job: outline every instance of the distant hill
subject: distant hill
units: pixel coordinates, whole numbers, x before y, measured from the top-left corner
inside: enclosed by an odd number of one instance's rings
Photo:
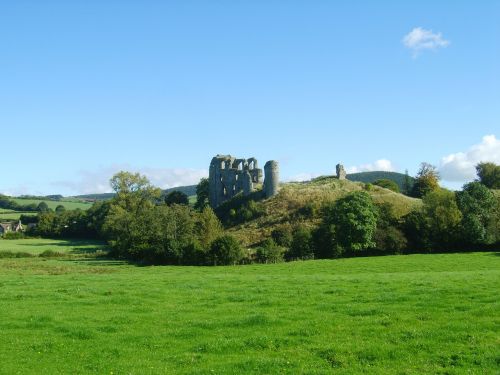
[[[380,179],[388,179],[393,181],[398,184],[401,191],[403,191],[405,174],[400,173],[396,172],[376,171],[371,172],[365,172],[350,174],[347,175],[347,179],[351,181],[367,183],[372,183]],[[410,176],[411,185],[413,185],[415,179]]]
[[[172,188],[171,188],[164,190],[165,193],[169,193],[173,191],[178,191],[182,192],[188,196],[192,196],[196,195],[196,189],[197,185],[190,185],[188,186],[183,186]]]
[[[104,193],[100,194],[93,194],[79,195],[74,198],[85,200],[97,201],[102,200],[108,200],[113,198],[115,194],[113,193]],[[166,189],[164,191],[165,193],[169,193],[173,191],[178,191],[182,192],[188,196],[192,196],[196,195],[196,185],[190,185],[188,186],[183,186]]]

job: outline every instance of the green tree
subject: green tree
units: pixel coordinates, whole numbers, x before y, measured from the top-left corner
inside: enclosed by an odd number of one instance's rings
[[[430,239],[430,235],[428,226],[428,222],[426,218],[422,209],[414,209],[406,215],[403,219],[403,230],[408,241],[408,248],[416,252],[428,251],[432,250],[433,246]]]
[[[158,224],[153,214],[152,209],[161,195],[161,190],[152,186],[146,177],[139,174],[134,174],[122,171],[113,176],[110,182],[111,186],[116,193],[115,197],[111,201],[109,210],[104,225],[104,230],[109,239],[110,244],[114,251],[119,255],[136,257],[140,257],[140,253],[145,249],[144,240],[148,231],[151,232]]]
[[[284,248],[279,246],[271,239],[266,239],[256,250],[256,260],[260,263],[276,263],[283,262],[284,258]]]
[[[395,212],[394,206],[388,203],[383,203],[376,206],[378,210],[377,219],[377,228],[374,236],[374,240],[376,244],[376,248],[383,253],[401,253],[407,246],[407,240],[404,233],[400,228],[399,219]]]
[[[181,205],[175,205],[171,206],[155,206],[151,215],[156,222],[149,232],[148,242],[153,245],[149,247],[153,249],[154,258],[159,260],[165,263],[180,264],[182,260],[184,251],[194,243],[196,239],[196,230],[195,226],[196,224],[192,209],[187,206]],[[151,221],[147,221],[146,225],[150,225]]]
[[[196,228],[198,235],[200,245],[202,249],[208,251],[213,241],[218,238],[223,234],[223,228],[221,223],[217,217],[212,209],[207,205],[198,216]]]
[[[165,196],[165,203],[168,205],[178,204],[183,205],[187,205],[189,204],[189,200],[188,196],[184,193],[180,191],[172,191]]]
[[[455,193],[444,189],[440,189],[429,193],[423,198],[423,214],[426,222],[426,226],[430,241],[433,247],[449,247],[455,245],[457,242],[462,215],[457,205]]]
[[[202,178],[198,184],[196,188],[196,192],[197,198],[195,205],[195,208],[200,211],[209,204],[209,182],[207,178]]]
[[[395,182],[393,180],[385,179],[378,179],[380,180],[376,180],[373,184],[379,186],[393,191],[397,193],[401,192],[400,191],[399,185]]]
[[[305,260],[314,258],[314,253],[313,240],[311,230],[303,226],[298,226],[294,231],[290,248],[287,254],[287,258],[293,260],[297,259],[301,259]]]
[[[56,215],[57,214],[60,214],[66,211],[66,208],[62,205],[58,205],[55,210]]]
[[[36,234],[45,237],[57,237],[61,235],[62,227],[56,225],[57,216],[51,212],[40,212],[38,216],[38,222],[36,228]]]
[[[92,238],[106,238],[106,234],[104,230],[104,226],[106,218],[109,213],[111,206],[111,201],[97,201],[86,211],[87,219],[87,225],[89,236]]]
[[[46,202],[43,201],[39,203],[37,207],[37,211],[44,213],[49,211],[49,208]]]
[[[500,189],[500,166],[493,163],[487,162],[481,162],[476,167],[477,174],[479,178],[479,182],[480,182],[487,187],[491,189]]]
[[[404,194],[409,196],[411,194],[413,186],[413,184],[410,177],[408,173],[408,171],[406,168],[405,173],[405,174],[403,182],[403,192]]]
[[[230,235],[223,235],[214,241],[211,246],[210,253],[210,257],[214,265],[233,265],[237,264],[242,261],[244,257],[244,253],[242,248],[238,241],[234,237]]]
[[[497,228],[498,222],[498,203],[493,194],[486,186],[478,182],[474,182],[464,185],[463,190],[457,193],[457,200],[458,206],[463,216],[462,223],[462,231],[465,241],[472,244],[490,244],[496,241]]]
[[[439,189],[439,174],[435,166],[425,162],[420,164],[421,165],[414,184],[412,190],[412,196],[419,198],[423,197],[430,192]]]
[[[322,225],[326,230],[326,243],[336,248],[330,250],[334,254],[338,254],[342,251],[351,251],[358,252],[375,246],[373,239],[377,223],[377,212],[369,194],[362,191],[358,191],[349,194],[333,203],[333,205],[326,207]]]
[[[290,247],[293,239],[293,233],[292,228],[289,224],[287,225],[283,225],[277,228],[272,231],[271,236],[274,242],[279,246],[285,247],[288,248]]]

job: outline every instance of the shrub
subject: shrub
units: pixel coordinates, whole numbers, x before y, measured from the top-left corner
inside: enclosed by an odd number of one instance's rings
[[[262,191],[256,191],[248,195],[238,194],[231,199],[225,202],[216,208],[215,212],[224,225],[229,226],[236,225],[246,221],[249,221],[257,218],[265,213],[262,204],[258,202],[256,202],[262,198]]]
[[[408,242],[406,238],[404,233],[398,228],[393,225],[382,228],[377,228],[374,237],[377,249],[384,253],[402,254],[403,250],[407,248]]]
[[[30,253],[26,252],[17,252],[5,251],[1,251],[0,254],[0,259],[3,258],[18,258],[33,257],[34,255]]]
[[[380,180],[376,180],[373,184],[379,186],[393,191],[397,193],[401,192],[400,191],[399,185],[394,181],[393,180],[385,179],[378,179]]]
[[[231,235],[223,235],[217,239],[212,243],[209,255],[210,255],[211,260],[214,265],[233,265],[241,262],[244,257],[244,253],[239,242]]]
[[[289,248],[292,242],[293,238],[292,227],[289,225],[284,225],[273,230],[271,234],[271,236],[274,242],[279,246]]]
[[[404,233],[400,228],[400,224],[393,205],[386,203],[377,205],[378,215],[377,224],[377,228],[374,235],[374,241],[378,250],[384,253],[393,253],[397,254],[402,253],[403,250],[407,248],[408,242]]]
[[[208,261],[207,259],[208,251],[203,248],[198,242],[194,242],[189,245],[185,247],[182,256],[182,264],[195,266],[198,265],[206,265]]]
[[[305,218],[313,218],[318,216],[320,212],[321,207],[319,203],[316,201],[311,201],[313,202],[308,202],[297,210],[297,214]]]
[[[187,205],[189,204],[189,200],[188,196],[184,193],[180,191],[174,190],[166,195],[164,198],[165,203],[168,205],[178,204],[181,205]]]
[[[267,239],[269,240],[264,241],[261,246],[257,248],[256,253],[256,260],[260,263],[278,263],[284,261],[284,249],[276,244],[272,239]]]
[[[411,250],[418,251],[428,251],[432,249],[432,245],[430,239],[430,232],[428,227],[428,223],[421,209],[416,209],[407,214],[403,219],[403,230],[408,240],[408,246]]]
[[[303,226],[299,226],[294,231],[292,240],[290,248],[286,255],[288,259],[292,260],[297,259],[307,260],[308,259],[314,259],[314,253],[313,246],[312,235],[311,231],[307,228]]]
[[[312,235],[314,252],[315,258],[325,259],[334,258],[338,258],[344,253],[344,249],[336,243],[335,225],[327,224],[324,220],[323,223],[314,231]]]
[[[3,235],[3,239],[10,240],[21,239],[25,237],[23,232],[8,232]]]
[[[52,250],[46,250],[39,254],[39,257],[48,258],[58,257],[62,257],[66,255],[66,254]]]

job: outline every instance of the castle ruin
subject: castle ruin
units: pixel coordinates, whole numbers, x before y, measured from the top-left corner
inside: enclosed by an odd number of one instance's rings
[[[258,162],[256,158],[242,159],[235,158],[230,155],[216,155],[211,162],[209,172],[209,198],[210,204],[213,208],[217,207],[241,192],[245,195],[248,195],[255,191],[257,186],[262,185],[263,172],[258,167]],[[268,161],[264,167],[265,177],[263,188],[264,195],[267,199],[277,194],[279,182],[279,166],[277,161]]]
[[[337,164],[336,166],[336,170],[337,178],[340,180],[345,180],[347,175],[347,174],[343,165],[341,164]]]

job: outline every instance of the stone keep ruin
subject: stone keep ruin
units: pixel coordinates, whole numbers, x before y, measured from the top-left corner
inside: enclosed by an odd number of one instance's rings
[[[255,191],[256,187],[262,184],[262,178],[263,174],[262,169],[258,169],[258,162],[256,158],[244,159],[239,159],[235,158],[230,155],[216,155],[211,162],[209,172],[209,198],[210,204],[213,208],[217,207],[241,192],[245,195],[248,195]],[[279,182],[279,166],[277,161],[269,161],[264,165],[265,178],[263,188],[264,197],[268,198],[277,194]]]

